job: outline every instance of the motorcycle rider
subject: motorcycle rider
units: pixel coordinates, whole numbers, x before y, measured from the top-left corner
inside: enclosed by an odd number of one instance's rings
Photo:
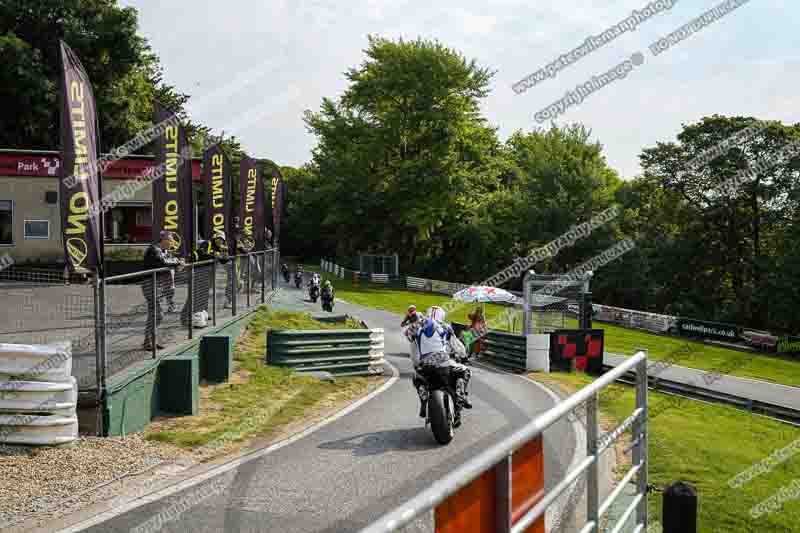
[[[311,278],[308,283],[309,295],[310,295],[312,291],[315,287],[319,290],[320,282],[320,277],[318,273],[314,272]]]
[[[417,313],[416,306],[412,304],[408,307],[407,312],[400,326],[404,327],[409,324],[416,322],[421,318],[419,313]]]
[[[286,263],[282,263],[281,270],[283,277],[284,275],[284,279],[288,281],[290,279],[289,276],[289,268]]]
[[[330,280],[325,280],[324,284],[321,291],[321,299],[323,303],[328,303],[334,301],[334,290]]]
[[[448,345],[455,334],[452,328],[444,322],[444,310],[440,313],[434,313],[436,319],[432,318],[425,318],[414,337],[418,361],[412,359],[415,369],[415,374],[412,381],[419,395],[421,404],[420,411],[420,417],[425,418],[427,409],[426,401],[422,388],[425,384],[417,375],[425,372],[426,367],[449,367],[450,385],[455,394],[454,427],[459,427],[461,423],[461,408],[471,409],[472,405],[467,398],[467,389],[471,376],[471,370],[464,365],[451,360],[448,350]]]

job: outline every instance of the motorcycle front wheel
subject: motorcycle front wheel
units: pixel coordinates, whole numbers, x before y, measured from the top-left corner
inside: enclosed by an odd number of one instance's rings
[[[435,439],[440,445],[446,445],[452,441],[454,432],[453,427],[453,411],[449,395],[444,391],[440,389],[436,389],[431,392],[428,401],[428,416]]]

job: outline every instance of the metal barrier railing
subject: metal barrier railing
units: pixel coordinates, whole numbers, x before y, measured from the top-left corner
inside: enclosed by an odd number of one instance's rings
[[[605,515],[630,481],[636,476],[637,493],[611,531],[619,533],[635,512],[635,533],[642,533],[647,527],[647,353],[640,351],[620,365],[543,414],[504,440],[475,457],[407,502],[364,529],[360,533],[386,533],[399,530],[427,511],[446,506],[447,500],[485,478],[485,474],[495,471],[494,486],[495,520],[487,526],[485,520],[471,520],[467,529],[460,525],[460,530],[466,533],[487,531],[521,533],[528,530],[544,531],[544,515],[548,507],[582,474],[587,473],[587,520],[580,533],[599,533],[601,517]],[[544,431],[558,421],[566,417],[577,407],[586,403],[587,456],[575,469],[567,473],[549,492],[535,493],[522,496],[524,500],[538,499],[534,505],[524,505],[524,512],[514,511],[511,501],[519,498],[519,491],[514,491],[512,461],[515,453],[542,437]],[[636,371],[636,407],[631,416],[619,426],[601,437],[598,422],[599,392],[630,370]],[[600,502],[599,461],[601,453],[629,428],[633,431],[633,466],[604,501]],[[480,505],[462,506],[450,505],[441,515],[451,518],[455,515],[478,511],[485,513],[486,509]],[[435,523],[436,532],[450,530],[446,524]],[[541,444],[538,453],[543,454]]]
[[[165,267],[95,279],[95,322],[97,343],[96,374],[98,398],[103,398],[110,369],[131,364],[142,358],[139,354],[148,353],[135,343],[145,340],[151,358],[156,359],[162,335],[178,342],[191,339],[195,336],[193,318],[197,312],[206,311],[209,325],[216,326],[219,318],[226,319],[254,306],[266,303],[266,293],[277,286],[277,264],[279,257],[277,248],[231,256],[224,264],[215,259],[188,263],[183,268]],[[167,319],[160,304],[166,298],[171,310],[177,314],[176,304],[182,304],[179,318]],[[118,320],[109,322],[109,312]],[[146,303],[137,305],[132,303],[143,299]]]

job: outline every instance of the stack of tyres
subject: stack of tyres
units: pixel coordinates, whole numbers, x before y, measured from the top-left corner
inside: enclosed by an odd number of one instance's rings
[[[72,361],[71,344],[68,342],[46,345],[0,344],[0,443],[24,445],[60,445],[72,443],[78,438],[78,426],[77,411],[78,387],[76,379],[72,375]]]

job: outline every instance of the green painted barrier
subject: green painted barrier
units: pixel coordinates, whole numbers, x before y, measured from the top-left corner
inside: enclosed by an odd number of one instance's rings
[[[526,338],[522,335],[518,335],[491,330],[484,338],[484,344],[483,359],[492,364],[501,368],[515,372],[525,372],[527,368]]]
[[[384,329],[343,329],[341,330],[272,330],[267,333],[267,343],[266,364],[273,366],[292,368],[299,372],[324,371],[341,376],[373,375],[383,373],[384,353]]]

